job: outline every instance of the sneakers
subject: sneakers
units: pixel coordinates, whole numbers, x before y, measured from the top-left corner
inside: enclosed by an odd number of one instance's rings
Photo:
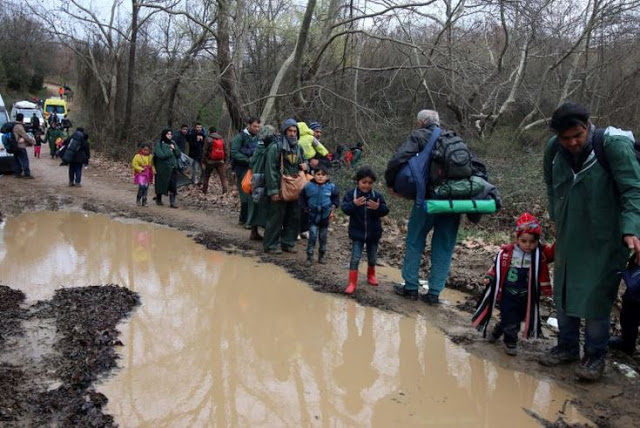
[[[309,239],[309,232],[307,231],[303,232],[301,232],[299,236],[303,239]]]
[[[70,187],[74,187],[74,183],[72,182],[71,182],[67,185]]]
[[[541,356],[538,361],[541,365],[550,367],[567,364],[580,360],[579,350],[570,351],[560,347],[559,346],[555,346],[547,353]]]
[[[584,356],[579,366],[575,368],[575,373],[578,378],[582,380],[589,381],[595,381],[599,380],[602,376],[604,372],[605,366],[605,354],[598,357],[588,356]]]
[[[418,290],[406,290],[404,286],[399,284],[397,284],[393,286],[393,288],[395,293],[408,299],[414,300],[418,300]]]
[[[517,343],[504,343],[504,351],[507,355],[512,356],[516,356],[517,354]]]
[[[441,303],[438,295],[430,293],[425,293],[427,294],[420,295],[420,300],[430,305],[438,305]]]
[[[293,254],[297,253],[297,251],[295,247],[284,246],[283,248],[282,246],[282,251],[286,252],[287,253],[293,253]]]

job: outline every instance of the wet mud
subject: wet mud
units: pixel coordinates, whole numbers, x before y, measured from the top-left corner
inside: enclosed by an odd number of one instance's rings
[[[134,206],[135,193],[130,181],[129,166],[96,159],[83,176],[83,188],[66,188],[66,169],[59,168],[55,162],[43,159],[31,166],[37,179],[3,188],[5,193],[0,200],[0,217],[15,216],[25,212],[53,210],[102,213],[118,219],[137,219],[181,230],[205,246],[232,254],[256,256],[262,261],[283,267],[318,291],[329,293],[341,293],[345,283],[349,250],[346,235],[346,222],[340,218],[334,223],[329,241],[329,265],[302,269],[305,240],[298,245],[298,255],[262,256],[260,244],[248,241],[248,232],[236,225],[239,206],[235,197],[222,198],[215,196],[217,183],[213,182],[210,194],[205,199],[194,190],[181,189],[179,199],[181,210],[174,210],[152,207],[142,209]],[[557,381],[575,397],[571,403],[598,426],[634,427],[640,418],[640,409],[635,405],[640,397],[640,387],[636,381],[625,378],[609,364],[602,383],[596,385],[577,383],[570,368],[549,369],[538,365],[535,358],[554,344],[554,331],[545,330],[546,340],[523,341],[519,357],[507,358],[499,347],[487,344],[469,325],[469,312],[473,307],[483,273],[491,262],[495,249],[483,243],[468,245],[463,244],[457,247],[448,287],[460,290],[462,294],[446,294],[449,303],[439,308],[431,308],[420,302],[410,302],[394,295],[390,287],[396,279],[391,275],[381,275],[380,288],[368,287],[361,278],[360,287],[352,299],[362,304],[379,307],[397,313],[423,317],[431,324],[441,329],[452,341],[461,345],[472,354],[507,369],[522,371]],[[402,259],[403,223],[385,225],[389,231],[381,244],[379,261],[385,266],[398,267]],[[640,359],[613,354],[614,360],[626,363],[636,369],[640,369]],[[540,422],[547,426],[566,426],[562,414],[558,418]],[[544,307],[543,317],[553,315],[553,307]],[[0,176],[0,182],[5,182],[8,178]]]
[[[95,391],[92,385],[98,377],[116,367],[117,354],[114,347],[121,344],[115,326],[128,315],[140,303],[136,294],[124,288],[110,285],[56,290],[52,300],[41,301],[23,308],[16,306],[24,300],[24,293],[3,286],[0,290],[0,298],[3,303],[0,312],[0,324],[3,328],[3,342],[0,354],[0,422],[9,426],[114,426],[113,417],[104,413],[102,409],[107,401],[105,396]]]

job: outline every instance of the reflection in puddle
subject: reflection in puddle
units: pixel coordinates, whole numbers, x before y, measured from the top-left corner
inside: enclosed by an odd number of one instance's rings
[[[0,282],[24,290],[29,300],[50,298],[56,287],[116,283],[140,292],[143,304],[121,328],[124,347],[120,348],[122,368],[97,388],[109,397],[108,410],[122,426],[364,426],[395,426],[418,425],[467,427],[539,426],[522,411],[523,407],[554,421],[570,395],[550,382],[503,369],[471,355],[421,320],[357,305],[353,300],[318,294],[274,266],[259,264],[250,258],[234,257],[206,250],[178,232],[144,224],[122,224],[101,216],[57,212],[25,215],[7,220],[0,257]],[[569,420],[584,421],[570,405],[566,410]]]

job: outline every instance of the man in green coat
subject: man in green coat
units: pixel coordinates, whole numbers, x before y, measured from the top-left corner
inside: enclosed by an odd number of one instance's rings
[[[549,127],[557,134],[547,142],[544,159],[544,177],[547,189],[550,215],[556,226],[557,234],[554,294],[559,327],[558,344],[539,360],[542,365],[553,366],[572,362],[580,359],[579,338],[580,319],[585,319],[585,334],[584,355],[576,371],[578,378],[596,381],[603,375],[609,334],[609,316],[617,294],[621,272],[632,250],[640,260],[640,167],[636,158],[630,133],[611,127],[599,132],[589,120],[589,113],[584,107],[566,102],[553,113]]]
[[[52,122],[50,128],[46,131],[45,138],[49,146],[50,151],[50,155],[53,160],[57,149],[56,145],[56,141],[58,138],[63,139],[63,133],[58,127],[56,122]]]
[[[242,181],[249,168],[250,159],[256,149],[258,142],[258,136],[261,126],[261,120],[257,117],[249,117],[246,122],[246,128],[237,134],[233,139],[231,143],[231,162],[233,170],[235,174],[238,192],[241,202],[241,207],[239,219],[239,224],[243,225],[250,230],[251,226],[247,222],[249,215],[249,210],[253,208],[251,198],[242,191]]]
[[[267,195],[270,199],[267,209],[267,214],[263,245],[265,253],[281,253],[282,251],[294,253],[300,222],[300,209],[297,201],[286,202],[282,200],[281,191],[281,180],[282,174],[293,176],[306,169],[302,150],[298,143],[299,133],[297,122],[293,119],[286,119],[281,126],[282,135],[279,141],[270,145],[267,151],[265,166],[265,180]],[[281,249],[277,248],[280,243]]]

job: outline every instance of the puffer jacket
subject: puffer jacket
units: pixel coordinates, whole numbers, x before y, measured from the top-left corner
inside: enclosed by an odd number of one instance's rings
[[[342,211],[350,217],[348,232],[349,238],[353,240],[375,243],[379,241],[382,235],[382,225],[380,219],[388,214],[389,210],[384,199],[383,195],[373,190],[367,193],[362,192],[356,188],[354,188],[345,193],[341,206]],[[355,205],[354,200],[364,195],[367,199],[378,200],[380,203],[378,210],[372,210],[367,208],[366,204],[361,206]]]
[[[327,149],[316,139],[315,139],[313,130],[311,130],[305,122],[298,122],[297,124],[299,131],[300,136],[299,139],[299,144],[303,151],[304,156],[305,160],[311,159],[319,155],[322,157],[326,157],[329,153]]]
[[[340,205],[339,197],[339,193],[336,185],[332,182],[328,181],[321,185],[317,183],[313,179],[305,185],[300,198],[301,204],[304,210],[309,212],[309,219],[313,224],[317,224],[325,220],[329,219],[332,210]]]

